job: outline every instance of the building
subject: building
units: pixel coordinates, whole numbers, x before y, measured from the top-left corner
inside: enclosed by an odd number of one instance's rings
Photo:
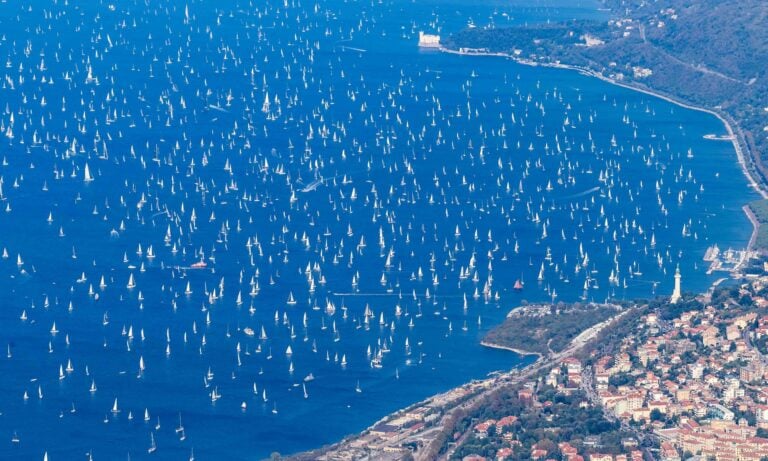
[[[681,276],[680,271],[678,266],[674,275],[675,281],[675,285],[673,293],[670,300],[670,304],[675,304],[680,300],[681,296]]]
[[[420,30],[419,35],[419,39],[418,46],[426,48],[438,48],[440,45],[440,35],[426,34]]]

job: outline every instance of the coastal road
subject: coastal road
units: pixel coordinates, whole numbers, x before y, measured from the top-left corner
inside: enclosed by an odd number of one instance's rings
[[[518,385],[524,381],[530,379],[541,371],[559,365],[564,360],[572,356],[578,352],[601,332],[605,327],[618,320],[633,309],[630,308],[605,321],[588,328],[571,341],[570,345],[562,351],[550,355],[546,358],[541,358],[518,373],[512,372],[507,373],[495,379],[496,383],[487,390],[470,399],[474,403],[479,403],[492,392],[498,389],[500,385]],[[456,444],[447,450],[439,459],[443,461],[450,459],[454,452],[472,432],[471,428],[458,439]],[[427,446],[415,454],[414,458],[418,461],[430,461],[428,457],[432,447]],[[444,430],[452,430],[443,425],[456,408],[445,414],[441,421]],[[469,401],[460,407],[466,409],[470,407]]]
[[[380,420],[367,430],[327,448],[293,456],[289,459],[300,460],[316,459],[327,460],[379,459],[395,459],[404,458],[410,453],[416,461],[433,461],[434,455],[441,448],[436,445],[446,431],[453,431],[452,418],[458,411],[472,411],[474,407],[482,405],[483,401],[493,392],[506,387],[513,387],[531,379],[541,371],[560,364],[564,360],[580,351],[608,325],[619,319],[635,308],[630,308],[611,318],[587,329],[571,341],[568,347],[559,352],[540,357],[537,361],[522,369],[517,369],[480,381],[476,381],[460,387],[467,389],[474,389],[476,393],[460,403],[450,403],[438,409],[442,415],[435,425],[415,430],[401,429],[396,437],[387,439],[374,436],[370,433],[373,427],[387,423],[401,416],[404,411],[394,413]],[[454,390],[429,398],[408,408],[408,412],[434,413],[434,401],[457,390]],[[457,444],[437,459],[448,460],[457,448],[472,432],[471,428],[459,437]],[[423,442],[422,448],[412,453],[404,445],[410,442]]]

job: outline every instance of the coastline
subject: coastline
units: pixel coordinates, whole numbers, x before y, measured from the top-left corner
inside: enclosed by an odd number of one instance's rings
[[[527,365],[517,368],[513,368],[507,371],[501,371],[491,372],[496,376],[473,380],[440,393],[429,396],[404,408],[399,409],[384,416],[369,426],[359,432],[350,434],[338,441],[312,450],[286,455],[284,459],[295,461],[336,459],[337,458],[328,458],[328,455],[340,449],[344,449],[346,445],[352,443],[357,439],[370,433],[379,426],[385,424],[410,411],[426,406],[437,399],[443,398],[461,389],[465,389],[474,385],[484,389],[491,385],[509,381],[529,373],[536,367],[541,367],[547,364],[546,360],[542,361],[540,354],[535,361]],[[499,349],[511,350],[498,345]],[[478,397],[475,393],[471,398]]]
[[[537,360],[542,358],[542,354],[535,352],[527,351],[506,346],[501,345],[483,340],[481,340],[480,345],[488,348],[508,351],[513,352],[519,355],[528,356],[537,356]]]
[[[506,53],[500,53],[476,51],[468,52],[450,49],[441,45],[431,48],[440,52],[465,56],[477,56],[500,57],[512,60],[519,64],[534,67],[545,67],[576,71],[583,75],[599,79],[607,83],[652,96],[686,109],[702,112],[715,116],[724,126],[728,137],[711,138],[718,141],[730,141],[734,147],[739,165],[751,188],[755,190],[763,199],[768,199],[768,192],[765,185],[755,179],[748,169],[747,155],[751,155],[737,123],[727,115],[716,110],[690,104],[671,96],[635,83],[622,82],[605,76],[590,69],[578,66],[558,63],[542,63],[528,60]],[[469,382],[438,394],[433,395],[385,416],[358,433],[349,435],[341,440],[330,445],[306,452],[289,455],[288,459],[314,459],[340,449],[360,436],[370,433],[375,428],[413,409],[419,408],[440,397],[468,386],[473,382]],[[495,377],[477,381],[484,384],[496,384],[522,378],[537,370],[556,363],[575,348],[574,344],[554,357],[546,359],[542,354],[501,345],[481,340],[480,345],[484,347],[512,352],[524,356],[537,356],[535,361],[523,367],[501,372]],[[584,346],[602,330],[628,312],[628,310],[618,315],[591,327],[574,339],[574,343]],[[753,229],[746,250],[751,251],[754,246],[760,225],[748,205],[744,205],[742,209],[752,225]],[[720,279],[713,284],[713,288],[725,279]]]
[[[638,84],[622,82],[605,76],[585,67],[559,63],[541,63],[521,58],[508,53],[480,51],[468,51],[454,50],[441,45],[436,50],[445,53],[463,56],[477,56],[500,57],[509,59],[519,64],[534,67],[544,67],[575,71],[583,75],[596,78],[607,83],[655,97],[683,108],[706,113],[715,116],[725,127],[728,139],[734,147],[739,165],[751,188],[764,199],[768,199],[768,193],[767,186],[758,181],[750,172],[747,163],[747,154],[751,158],[752,154],[745,152],[748,148],[737,122],[727,115],[716,110],[690,104],[674,97]],[[756,240],[760,225],[748,206],[744,205],[743,210],[752,225],[753,229],[746,250],[751,252]]]
[[[586,329],[573,339],[565,349],[547,356],[523,351],[482,341],[483,346],[532,355],[537,355],[537,359],[525,366],[504,371],[495,372],[483,379],[470,381],[462,385],[424,399],[405,408],[389,414],[362,431],[347,436],[337,442],[312,450],[289,455],[284,458],[295,461],[322,460],[339,460],[358,459],[366,456],[371,460],[370,444],[390,455],[387,459],[399,459],[398,454],[402,455],[406,453],[401,445],[406,441],[420,440],[425,443],[421,449],[413,454],[415,461],[430,461],[437,459],[430,456],[433,443],[439,443],[436,438],[430,437],[450,426],[456,414],[466,410],[477,404],[490,393],[505,386],[518,385],[542,370],[555,366],[590,345],[599,333],[636,308],[632,307]],[[373,435],[384,430],[379,426],[384,426],[412,412],[428,412],[427,408],[435,408],[435,404],[439,406],[439,417],[430,427],[423,424],[401,429],[394,435],[372,440]],[[446,459],[443,454],[439,459]]]
[[[515,56],[508,53],[480,51],[468,51],[454,50],[441,45],[436,50],[445,53],[463,56],[477,56],[502,57],[513,61],[519,64],[534,67],[545,67],[575,71],[583,75],[599,79],[607,83],[655,97],[683,108],[706,113],[714,116],[723,123],[737,156],[737,160],[750,185],[763,199],[768,199],[768,192],[765,186],[754,178],[747,167],[747,159],[742,146],[742,137],[737,123],[728,116],[713,109],[694,105],[683,101],[675,97],[641,85],[642,84],[622,82],[605,76],[588,68],[574,65],[558,63],[547,63],[537,62]],[[738,130],[733,130],[735,125]]]
[[[753,230],[747,247],[747,251],[751,251],[754,247],[758,235],[760,224],[749,205],[747,204],[742,207],[742,209],[752,224]]]
[[[382,425],[410,411],[427,405],[431,402],[454,393],[458,390],[477,384],[481,387],[486,387],[490,385],[509,381],[526,375],[533,370],[547,365],[550,360],[544,358],[542,354],[521,350],[492,343],[483,340],[480,344],[485,347],[512,352],[525,356],[536,356],[536,360],[527,365],[505,371],[493,372],[494,376],[478,380],[473,380],[440,393],[429,396],[408,406],[395,411],[384,416],[364,429],[356,433],[350,434],[338,441],[312,450],[286,455],[285,459],[297,461],[325,459],[328,454],[343,448],[354,440],[371,432],[378,426]]]

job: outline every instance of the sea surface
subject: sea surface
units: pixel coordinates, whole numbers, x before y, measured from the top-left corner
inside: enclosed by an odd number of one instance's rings
[[[463,28],[600,17],[597,2],[547,1],[309,1],[70,2],[0,2],[0,64],[5,60],[0,97],[0,251],[0,345],[7,350],[0,362],[0,459],[51,459],[257,459],[315,448],[363,429],[390,412],[489,373],[531,363],[532,359],[478,346],[483,334],[523,301],[567,301],[645,298],[672,293],[674,271],[679,265],[685,291],[703,290],[714,280],[702,258],[708,246],[744,248],[752,230],[740,207],[753,198],[730,143],[702,138],[726,133],[716,118],[568,71],[526,67],[498,58],[456,56],[417,48],[418,31],[446,34]]]

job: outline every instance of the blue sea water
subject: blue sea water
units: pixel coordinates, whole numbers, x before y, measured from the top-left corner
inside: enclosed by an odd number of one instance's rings
[[[8,343],[8,356],[0,360],[0,459],[77,459],[91,452],[94,459],[182,459],[193,450],[197,459],[253,459],[314,448],[363,429],[390,412],[493,371],[530,363],[531,359],[478,346],[483,334],[523,301],[628,299],[671,293],[674,268],[680,265],[685,290],[704,290],[714,279],[701,259],[707,246],[743,248],[752,230],[739,207],[757,196],[748,188],[730,144],[702,139],[725,131],[716,118],[567,71],[525,67],[499,58],[465,57],[417,49],[418,30],[450,33],[471,24],[482,26],[601,16],[594,2],[347,1],[299,2],[103,2],[84,4],[60,2],[0,3],[3,54],[1,178],[0,245],[9,255],[0,262],[0,339]],[[511,290],[518,278],[526,283],[522,293]],[[381,369],[371,362],[381,349]],[[94,181],[84,181],[86,164]]]

